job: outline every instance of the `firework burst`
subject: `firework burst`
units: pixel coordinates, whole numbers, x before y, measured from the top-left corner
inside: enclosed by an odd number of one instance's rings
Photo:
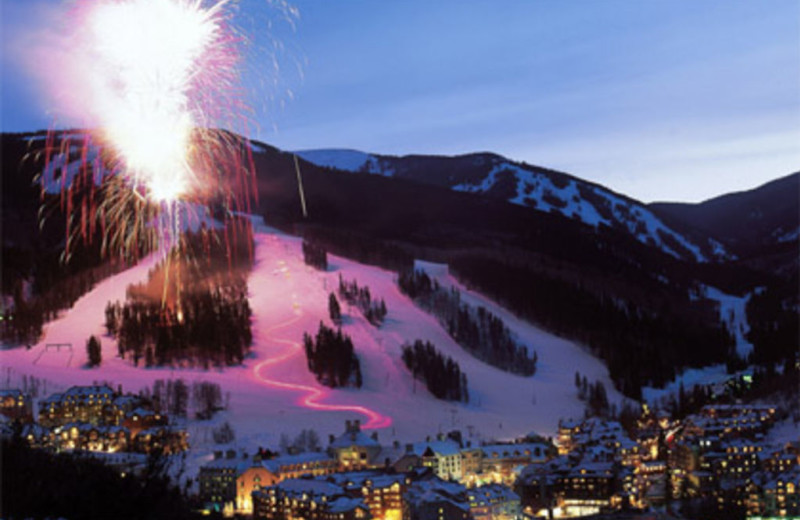
[[[186,209],[214,201],[233,209],[247,210],[254,195],[254,170],[249,148],[242,138],[217,128],[233,128],[247,136],[247,112],[238,83],[242,40],[232,26],[232,0],[97,0],[79,2],[69,15],[73,33],[68,40],[75,49],[60,67],[70,89],[79,91],[65,98],[67,112],[79,113],[93,130],[75,133],[50,133],[44,146],[44,169],[41,177],[43,200],[58,190],[61,210],[67,217],[66,259],[77,240],[89,240],[101,231],[104,254],[134,258],[144,249],[172,247],[183,225],[180,220]]]

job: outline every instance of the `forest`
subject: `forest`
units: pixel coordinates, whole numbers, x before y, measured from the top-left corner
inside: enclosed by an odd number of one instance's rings
[[[360,287],[355,279],[349,282],[343,280],[340,273],[339,278],[338,293],[341,298],[349,304],[357,307],[371,324],[378,327],[383,323],[387,313],[386,305],[384,300],[377,301],[373,301],[369,286],[364,286]]]
[[[302,250],[305,263],[318,269],[323,271],[327,270],[328,265],[327,254],[325,249],[311,242],[303,240],[302,245]]]
[[[334,388],[341,387],[352,387],[361,388],[363,381],[359,360],[354,351],[353,342],[349,336],[342,334],[341,329],[335,330],[326,326],[321,322],[317,334],[312,337],[309,333],[304,333],[303,342],[309,369],[320,383],[326,386]]]
[[[469,394],[466,374],[462,372],[457,362],[452,359],[441,354],[432,343],[415,340],[413,344],[403,344],[402,349],[402,360],[415,378],[425,383],[427,388],[436,398],[451,401],[469,402]]]
[[[186,365],[193,366],[227,366],[240,364],[249,351],[252,342],[251,311],[247,297],[247,273],[252,265],[252,229],[246,220],[228,221],[223,230],[209,230],[204,227],[197,232],[184,234],[178,247],[170,252],[170,256],[152,270],[146,283],[129,286],[125,303],[109,303],[106,308],[106,327],[109,334],[118,338],[119,356],[129,359],[137,366],[143,362],[144,366]]]
[[[57,254],[44,255],[31,259],[30,273],[19,277],[10,289],[12,305],[7,306],[0,318],[0,341],[16,345],[36,343],[41,335],[44,323],[56,319],[61,311],[71,308],[75,301],[93,288],[100,281],[121,271],[129,266],[127,262],[117,259],[102,260],[95,248],[81,248],[81,252],[74,254],[68,265],[61,261]],[[4,263],[19,255],[4,250],[3,257]]]
[[[641,398],[641,386],[662,387],[684,368],[723,363],[734,354],[734,339],[722,325],[713,326],[689,313],[658,312],[607,296],[562,279],[537,272],[532,269],[494,259],[473,256],[456,259],[450,266],[461,281],[493,298],[522,317],[556,334],[583,343],[608,364],[611,377],[618,389],[631,398]]]
[[[90,209],[102,205],[103,194],[112,191],[113,177],[104,176],[99,184],[90,181],[93,172],[89,168],[88,175],[78,175],[73,178],[68,197],[44,189],[39,177],[46,165],[43,140],[30,141],[24,135],[2,134],[0,138],[1,203],[0,212],[3,225],[1,275],[3,300],[0,304],[0,341],[14,345],[33,344],[39,340],[43,324],[56,318],[60,311],[71,308],[75,301],[104,279],[125,269],[150,251],[152,244],[136,235],[127,240],[128,250],[124,255],[107,247],[109,237],[116,229],[114,222],[109,222]],[[82,139],[80,132],[66,131],[56,136],[52,145],[56,150],[61,140]],[[63,171],[57,170],[52,174],[56,182]],[[79,160],[75,153],[69,152],[70,160]]]
[[[475,308],[461,301],[460,292],[453,288],[449,290],[443,288],[421,270],[403,272],[398,275],[398,286],[402,292],[412,298],[417,305],[436,316],[454,340],[472,355],[481,360],[504,371],[525,376],[535,375],[538,356],[536,352],[530,357],[526,345],[518,343],[502,320],[482,307]]]
[[[796,273],[788,280],[783,280],[766,286],[754,293],[747,303],[746,309],[750,330],[746,337],[755,345],[751,361],[763,365],[770,365],[774,363],[794,362],[798,360],[798,338],[800,338],[800,294],[798,290],[800,282]]]
[[[192,508],[174,481],[169,478],[165,466],[167,459],[155,453],[151,455],[141,475],[123,473],[90,456],[81,457],[71,453],[56,454],[46,450],[32,449],[21,439],[16,438],[3,441],[0,449],[3,454],[0,506],[4,518],[59,518],[80,519],[111,518],[123,520],[130,519],[168,519],[173,520],[201,518],[201,515],[192,512]]]

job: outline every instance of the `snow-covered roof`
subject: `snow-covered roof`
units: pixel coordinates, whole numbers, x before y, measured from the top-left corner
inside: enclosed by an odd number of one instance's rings
[[[354,498],[342,496],[328,502],[326,510],[331,513],[345,513],[359,508],[366,510],[368,509],[363,500],[359,498]]]
[[[305,452],[292,455],[284,455],[262,461],[262,465],[274,473],[278,473],[282,467],[308,463],[312,463],[332,460],[326,453],[320,452]]]
[[[446,502],[457,508],[461,509],[465,512],[469,510],[469,504],[467,497],[466,489],[463,485],[453,482],[447,482],[438,478],[434,478],[415,482],[410,486],[405,495],[406,501],[415,506],[418,506],[425,503],[431,503]]]
[[[326,477],[327,481],[334,483],[346,489],[360,488],[370,483],[371,488],[384,488],[389,487],[395,483],[403,483],[406,478],[406,474],[389,474],[373,470],[366,471],[339,473],[335,473]]]
[[[414,443],[413,446],[413,453],[422,457],[429,448],[436,456],[449,456],[458,455],[460,452],[460,446],[455,441],[449,440],[444,440],[440,441],[430,441]]]
[[[66,396],[73,396],[83,398],[88,398],[94,395],[113,395],[113,390],[106,385],[94,385],[90,386],[74,386],[68,389],[63,395]]]
[[[326,496],[331,497],[344,494],[344,490],[341,487],[327,481],[315,479],[288,479],[281,482],[275,486],[282,491],[289,494],[307,494],[319,496]]]
[[[31,435],[35,438],[44,438],[50,436],[50,430],[44,427],[37,423],[28,423],[23,426],[21,433],[22,437],[27,437]]]
[[[484,457],[491,458],[504,458],[509,457],[532,456],[539,450],[540,455],[545,453],[547,449],[547,445],[543,443],[518,443],[516,444],[497,444],[485,445],[480,447]]]
[[[245,459],[241,457],[236,457],[232,458],[223,458],[215,459],[203,465],[202,468],[208,469],[229,470],[233,470],[237,475],[249,468],[258,465],[258,463],[254,463],[250,458]]]
[[[340,449],[354,446],[365,447],[380,447],[380,444],[374,439],[360,431],[353,431],[349,432],[345,432],[333,441],[330,446],[334,449]]]
[[[490,484],[469,490],[470,500],[475,500],[489,502],[499,502],[520,501],[520,496],[519,495],[507,487],[499,484]]]
[[[139,417],[147,417],[156,415],[155,411],[150,410],[140,407],[139,407],[131,411],[126,414],[126,418],[132,417],[137,414]]]
[[[601,462],[587,461],[583,460],[571,470],[570,474],[576,476],[592,476],[609,477],[613,475],[613,464],[609,462]]]
[[[128,405],[133,405],[137,404],[142,401],[138,396],[130,395],[123,395],[116,397],[113,401],[115,405],[122,407]]]

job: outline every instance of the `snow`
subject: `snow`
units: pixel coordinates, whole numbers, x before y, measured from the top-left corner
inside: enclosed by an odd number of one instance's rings
[[[595,228],[601,224],[608,226],[613,225],[591,202],[581,197],[577,179],[570,179],[564,187],[555,184],[549,174],[533,171],[504,160],[492,160],[493,168],[477,183],[466,182],[452,186],[451,190],[472,193],[485,193],[492,189],[500,179],[502,174],[512,174],[516,183],[514,196],[508,199],[510,203],[533,208],[543,212],[557,212],[568,218],[574,218]],[[708,259],[699,246],[666,225],[652,212],[640,205],[623,199],[600,187],[592,186],[592,190],[610,209],[615,221],[621,224],[640,242],[654,245],[674,257],[683,258],[682,252],[676,251],[662,240],[661,235],[666,235],[686,249],[694,260],[706,263]],[[299,156],[312,163],[345,171],[376,174],[391,177],[395,172],[377,157],[360,151],[345,149],[320,149],[294,152]],[[721,243],[710,239],[708,245],[714,258],[733,258]]]
[[[800,443],[800,425],[790,416],[775,424],[769,431],[764,441],[764,445],[769,446],[773,446],[780,449],[788,443]]]
[[[534,430],[545,435],[555,435],[560,417],[582,417],[584,404],[578,400],[574,386],[575,371],[605,384],[612,402],[623,399],[613,388],[604,364],[576,344],[547,333],[518,318],[484,296],[465,289],[440,266],[427,266],[442,284],[458,286],[466,303],[486,306],[489,311],[503,318],[519,339],[539,353],[538,373],[530,378],[507,374],[474,358],[456,344],[434,318],[418,308],[396,288],[394,273],[330,255],[328,272],[320,272],[302,263],[301,240],[260,225],[256,226],[256,263],[249,280],[250,302],[254,313],[252,353],[241,366],[219,369],[134,368],[127,360],[118,359],[116,341],[105,334],[103,323],[106,302],[124,299],[127,285],[143,281],[160,256],[154,254],[133,267],[98,284],[56,320],[46,325],[42,340],[29,350],[22,348],[0,351],[1,365],[20,375],[34,375],[48,381],[50,389],[107,381],[133,392],[153,384],[156,379],[183,378],[186,382],[207,381],[220,384],[223,394],[230,393],[230,409],[209,422],[189,421],[190,442],[195,450],[186,464],[199,466],[214,448],[209,430],[227,420],[235,427],[238,445],[251,449],[258,446],[277,446],[281,432],[293,438],[303,428],[317,429],[322,439],[342,433],[345,419],[358,419],[382,428],[381,443],[408,442],[458,428],[474,439],[509,439]],[[343,332],[352,336],[365,378],[362,389],[329,389],[318,384],[308,370],[300,344],[304,331],[315,332],[320,321],[328,323],[327,294],[336,288],[339,274],[369,287],[373,297],[384,299],[389,310],[386,322],[380,329],[370,325],[357,309],[345,306]],[[470,404],[446,402],[433,398],[420,382],[414,381],[401,361],[401,345],[417,338],[433,342],[444,354],[454,358],[469,378]],[[88,369],[85,342],[92,333],[101,339],[103,364],[100,368]],[[49,343],[72,343],[72,351],[47,349]]]
[[[749,328],[746,315],[746,305],[753,293],[740,297],[727,294],[713,287],[707,286],[701,286],[698,291],[693,291],[688,295],[692,301],[706,298],[716,302],[719,306],[720,320],[734,336],[737,354],[744,360],[753,351],[753,345],[746,338]],[[672,394],[677,396],[681,383],[687,392],[697,385],[713,385],[722,383],[736,376],[728,373],[725,364],[719,364],[701,368],[691,368],[684,371],[662,389],[643,387],[642,394],[645,401],[653,403],[665,398]]]
[[[796,240],[800,237],[800,226],[791,231],[782,234],[782,229],[779,229],[777,234],[778,234],[777,240],[779,243],[790,242]]]
[[[508,201],[514,204],[533,207],[542,212],[558,212],[569,218],[575,218],[588,225],[595,227],[601,224],[610,226],[611,222],[602,216],[595,206],[581,196],[577,183],[574,179],[569,181],[566,186],[560,187],[553,183],[549,176],[541,173],[536,173],[507,162],[499,162],[478,184],[464,183],[453,186],[452,190],[473,193],[486,193],[498,182],[500,173],[509,172],[516,178],[516,195]],[[670,255],[681,258],[681,254],[668,246],[660,237],[659,233],[667,235],[687,249],[695,260],[704,263],[707,259],[698,246],[667,226],[651,212],[643,207],[624,200],[599,187],[592,187],[594,193],[606,201],[616,221],[624,225],[629,232],[638,240],[643,243],[651,242]],[[726,253],[722,244],[716,242],[713,246],[715,256],[724,256]],[[554,205],[547,199],[562,201],[560,205]]]
[[[690,368],[685,370],[663,388],[642,387],[642,396],[643,400],[653,405],[659,401],[673,395],[677,396],[679,392],[681,384],[686,392],[690,392],[693,387],[697,385],[709,385],[722,383],[735,376],[728,374],[725,364],[719,364],[701,368]]]
[[[263,152],[267,150],[266,146],[258,142],[250,140],[247,141],[249,147],[251,151],[259,153],[259,152]]]
[[[713,238],[709,238],[708,242],[712,249],[712,254],[715,258],[719,259],[736,260],[737,256],[731,253],[726,250],[723,244]]]
[[[85,156],[81,155],[84,150],[83,146],[72,145],[68,147],[70,157],[65,153],[53,154],[47,166],[42,173],[42,179],[45,191],[51,194],[56,194],[69,187],[76,176],[91,171],[95,185],[100,185],[103,176],[106,172],[100,159],[100,146],[89,144],[85,151]],[[67,162],[71,157],[72,161]]]
[[[746,312],[746,306],[751,296],[751,293],[741,297],[726,294],[713,287],[705,286],[705,297],[718,303],[720,316],[721,321],[735,338],[737,354],[744,360],[753,350],[753,344],[746,339],[746,335],[750,329],[747,319]]]
[[[671,248],[660,238],[659,233],[670,236],[691,253],[696,261],[706,263],[707,259],[698,246],[692,243],[680,234],[668,227],[650,211],[642,207],[623,200],[604,190],[595,187],[595,193],[607,200],[617,221],[626,226],[630,233],[643,243],[653,242],[663,251],[677,258],[681,258],[680,254]]]
[[[516,180],[516,195],[508,201],[521,206],[530,206],[531,202],[535,202],[535,208],[545,212],[557,211],[568,217],[574,217],[591,226],[596,227],[601,223],[609,225],[608,221],[602,217],[591,204],[581,198],[575,181],[571,180],[566,187],[562,188],[555,185],[548,176],[530,171],[506,162],[501,162],[495,166],[479,184],[473,184],[465,183],[454,186],[452,190],[473,193],[484,193],[493,187],[497,180],[498,175],[502,172],[509,172],[513,174]],[[544,200],[546,194],[565,202],[565,207],[555,207]]]
[[[334,168],[340,170],[352,172],[364,172],[382,175],[389,177],[393,175],[392,169],[382,169],[379,164],[378,160],[375,156],[355,150],[345,149],[320,149],[318,150],[308,150],[293,152],[297,155],[307,161],[318,166]]]

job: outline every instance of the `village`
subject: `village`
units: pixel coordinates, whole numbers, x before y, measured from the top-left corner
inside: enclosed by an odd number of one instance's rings
[[[364,519],[502,519],[584,517],[615,518],[647,511],[672,512],[682,506],[714,508],[721,516],[734,507],[746,512],[748,518],[800,516],[800,442],[765,443],[771,427],[784,418],[776,405],[710,404],[680,420],[643,405],[640,416],[626,429],[618,420],[596,417],[560,421],[557,438],[545,438],[533,433],[518,439],[476,444],[455,430],[410,442],[381,443],[379,430],[365,430],[358,419],[345,421],[343,433],[329,438],[326,446],[310,431],[301,445],[262,447],[250,454],[224,439],[200,467],[190,497],[205,514],[273,520],[295,518],[327,520]],[[152,397],[124,393],[105,384],[75,387],[39,399],[36,408],[30,395],[20,390],[0,390],[3,437],[17,437],[31,447],[58,453],[98,455],[122,473],[141,471],[150,456],[170,458],[192,449],[188,431],[160,408]]]

